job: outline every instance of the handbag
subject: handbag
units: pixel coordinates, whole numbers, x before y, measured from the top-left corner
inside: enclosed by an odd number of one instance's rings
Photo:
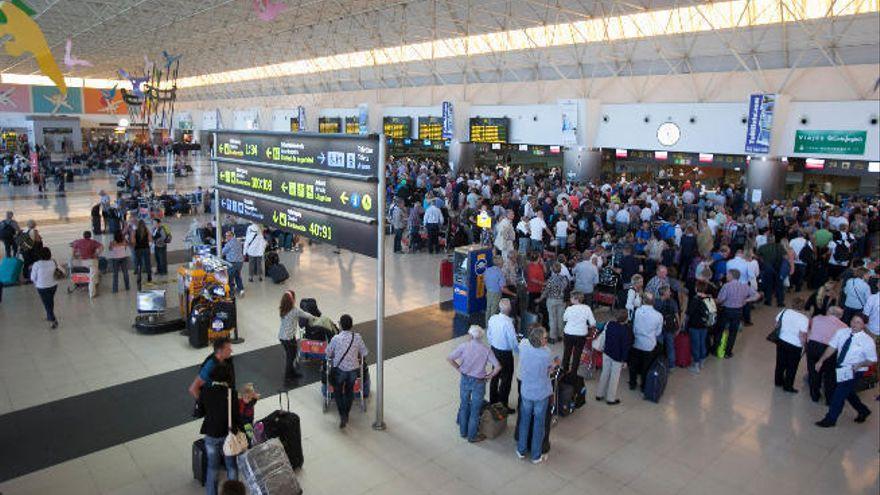
[[[767,335],[766,340],[772,343],[778,344],[780,340],[779,335],[780,335],[782,323],[785,312],[788,309],[784,309],[780,314],[779,318],[773,330]]]
[[[225,456],[237,456],[246,451],[248,447],[248,443],[246,435],[242,432],[233,432],[232,425],[232,389],[227,387],[228,403],[227,413],[228,427],[228,432],[223,444],[223,452]]]
[[[606,332],[602,331],[595,336],[591,344],[593,349],[600,352],[604,352],[605,340],[605,333]]]
[[[57,262],[52,261],[55,263],[55,267],[53,273],[53,278],[56,280],[63,280],[66,278],[66,274],[57,264]]]
[[[339,371],[338,366],[331,366],[329,373],[329,380],[330,384],[337,384],[337,375]],[[345,352],[339,360],[338,362],[340,363],[346,358],[347,354],[352,346],[354,338],[354,334],[352,334],[352,337],[348,346]]]

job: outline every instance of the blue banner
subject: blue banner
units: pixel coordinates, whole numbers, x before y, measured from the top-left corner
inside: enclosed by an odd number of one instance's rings
[[[442,104],[442,126],[441,137],[445,140],[451,140],[454,136],[454,114],[452,102],[444,101]]]
[[[766,154],[770,152],[770,148],[771,134],[776,95],[774,94],[753,94],[750,98],[749,112],[747,124],[747,132],[745,149],[746,153]]]
[[[302,106],[298,106],[297,108],[299,131],[301,132],[307,130],[305,108]]]
[[[369,111],[367,103],[363,103],[358,105],[358,126],[360,135],[364,135],[368,134],[368,113]]]

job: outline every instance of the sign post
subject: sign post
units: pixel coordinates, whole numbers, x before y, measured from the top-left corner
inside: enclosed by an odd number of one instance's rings
[[[261,224],[344,248],[376,259],[377,298],[376,303],[376,380],[375,385],[376,417],[372,428],[384,431],[384,343],[385,287],[384,274],[385,176],[385,135],[359,135],[267,132],[263,131],[219,131],[214,134],[213,159],[218,256],[222,251],[220,211]]]

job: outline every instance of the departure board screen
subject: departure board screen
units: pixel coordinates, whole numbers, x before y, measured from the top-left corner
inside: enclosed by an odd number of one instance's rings
[[[387,116],[383,118],[383,131],[386,137],[387,138],[400,139],[411,138],[412,117],[405,116],[400,117]]]
[[[356,135],[360,133],[360,125],[358,117],[355,116],[351,117],[345,117],[345,134],[354,134]]]
[[[470,141],[476,143],[508,143],[510,121],[509,118],[470,118]]]
[[[324,134],[341,133],[341,119],[338,117],[319,117],[319,133]]]
[[[419,117],[418,120],[419,127],[418,128],[418,138],[421,140],[425,140],[438,141],[442,140],[442,134],[443,122],[441,117],[427,116],[429,117]]]
[[[290,120],[290,131],[293,132],[299,132],[300,130],[300,126],[299,119],[296,117],[291,117]]]

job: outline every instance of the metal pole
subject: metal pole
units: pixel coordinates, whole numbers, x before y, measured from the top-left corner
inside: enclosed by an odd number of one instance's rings
[[[222,257],[222,228],[220,214],[219,191],[217,188],[217,163],[214,159],[217,154],[217,134],[213,133],[212,155],[211,155],[214,190],[214,199],[213,204],[215,220],[215,231],[216,253],[217,257]]]
[[[379,134],[379,158],[376,166],[379,179],[378,183],[376,204],[377,208],[377,274],[376,279],[377,283],[376,328],[376,389],[375,393],[376,401],[376,418],[373,426],[373,430],[383,430],[387,427],[384,422],[384,376],[383,372],[384,358],[384,348],[385,284],[384,276],[385,272],[384,246],[385,230],[385,189],[386,185],[385,170],[385,134]]]

